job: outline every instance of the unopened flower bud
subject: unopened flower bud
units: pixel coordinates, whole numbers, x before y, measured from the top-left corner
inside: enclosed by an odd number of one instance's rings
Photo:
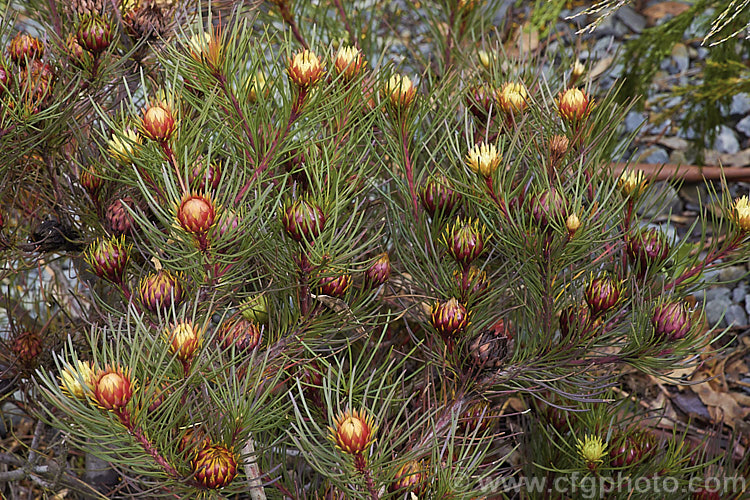
[[[351,284],[351,276],[348,274],[343,274],[338,276],[324,276],[320,278],[319,290],[320,294],[342,299]]]
[[[95,373],[90,362],[78,360],[75,364],[66,364],[60,373],[61,388],[65,393],[71,397],[79,399],[85,399],[86,395],[93,390],[93,386]]]
[[[561,336],[566,339],[579,338],[583,337],[589,329],[591,324],[591,314],[589,308],[585,305],[572,305],[561,311],[559,320],[560,326]]]
[[[459,264],[464,267],[468,267],[474,260],[480,256],[484,249],[485,243],[488,238],[485,234],[486,229],[483,225],[479,228],[479,223],[470,219],[464,221],[458,218],[452,227],[446,225],[442,240],[450,256]]]
[[[241,316],[224,320],[217,331],[217,337],[223,349],[228,350],[234,347],[239,352],[248,352],[253,350],[260,344],[262,336],[262,328],[256,323]]]
[[[636,234],[628,239],[627,246],[627,253],[632,263],[638,270],[638,272],[643,273],[649,268],[655,268],[661,265],[669,255],[670,248],[663,233],[655,228],[651,228]]]
[[[194,326],[191,322],[184,321],[178,323],[166,331],[164,335],[171,351],[181,362],[188,362],[192,359],[202,343],[203,338],[202,331]]]
[[[682,339],[689,332],[691,327],[690,320],[690,314],[685,304],[681,302],[667,302],[659,304],[655,308],[651,320],[656,336],[672,341]]]
[[[25,62],[41,58],[44,52],[44,46],[40,40],[25,33],[19,33],[9,42],[8,51],[10,57],[13,62],[22,66],[27,63]]]
[[[485,400],[481,400],[470,405],[460,416],[458,420],[458,432],[466,436],[470,436],[476,433],[477,436],[480,436],[489,429],[494,421],[489,402]]]
[[[466,162],[470,169],[475,173],[481,175],[486,178],[492,176],[499,166],[501,161],[501,156],[498,152],[494,144],[487,144],[483,142],[476,145],[470,149],[466,157]]]
[[[297,86],[301,88],[308,88],[316,84],[321,78],[323,74],[324,68],[323,64],[315,53],[306,49],[296,53],[289,62],[287,70],[290,80]]]
[[[483,297],[489,290],[490,281],[485,271],[480,269],[475,266],[471,266],[469,269],[465,279],[463,271],[457,270],[454,274],[454,279],[459,289],[464,293],[468,294],[472,299],[477,300]]]
[[[188,181],[192,189],[194,189],[199,192],[216,191],[220,186],[221,182],[222,170],[220,164],[212,163],[205,165],[203,162],[199,161],[190,172],[188,176]]]
[[[160,102],[152,105],[145,110],[142,122],[142,128],[144,135],[150,139],[160,143],[166,143],[171,139],[176,130],[176,122],[171,107],[164,103]]]
[[[469,323],[469,314],[465,306],[459,302],[456,298],[452,298],[444,302],[436,302],[431,309],[431,324],[440,335],[446,339],[457,337],[464,332]]]
[[[129,374],[121,368],[117,367],[108,367],[96,375],[93,385],[94,389],[94,397],[99,406],[107,410],[117,411],[125,408],[131,399],[133,394],[133,385]]]
[[[420,199],[424,208],[433,218],[437,215],[442,214],[449,214],[461,200],[462,195],[454,190],[450,187],[450,181],[443,175],[431,176],[420,193]]]
[[[206,32],[194,34],[187,43],[191,57],[197,62],[205,65],[211,70],[220,70],[224,60],[224,48],[220,33],[216,32]]]
[[[365,281],[371,288],[375,288],[385,283],[390,278],[391,270],[391,265],[388,253],[384,252],[379,254],[365,272]]]
[[[591,280],[585,290],[584,297],[591,311],[592,316],[596,317],[614,307],[617,303],[621,294],[619,285],[609,276],[605,274]]]
[[[100,239],[91,245],[85,255],[85,259],[89,264],[96,275],[113,283],[118,284],[123,283],[124,272],[129,260],[132,245],[126,245],[123,236],[118,237],[111,237],[107,239]]]
[[[166,270],[162,270],[155,273],[151,273],[143,278],[140,283],[139,290],[141,302],[146,309],[153,313],[166,310],[173,306],[179,305],[184,300],[184,291],[181,282],[181,277]]]
[[[614,444],[609,453],[610,459],[609,466],[617,468],[622,468],[631,466],[640,458],[640,451],[638,445],[632,436],[626,435],[621,435],[614,438]]]
[[[225,487],[232,482],[237,475],[237,471],[238,463],[236,454],[224,445],[208,445],[200,449],[192,460],[193,477],[200,487],[207,489],[217,489]]]
[[[501,110],[507,115],[520,114],[524,112],[527,106],[527,91],[523,84],[515,82],[506,82],[498,93],[498,100]]]
[[[87,169],[82,171],[79,176],[79,181],[81,185],[89,194],[93,198],[95,198],[101,187],[104,181],[96,167],[92,166]]]
[[[493,328],[483,331],[478,335],[467,345],[468,359],[472,368],[479,371],[488,370],[495,370],[500,368],[508,355],[509,345],[512,335],[506,334],[505,327],[503,326],[499,328]]]
[[[357,48],[352,46],[341,46],[338,51],[335,57],[334,67],[336,74],[346,81],[350,81],[356,79],[361,73],[365,65],[365,61],[361,51]]]
[[[581,224],[581,223],[578,217],[574,212],[567,217],[566,222],[566,228],[571,238],[575,235]]]
[[[569,139],[563,135],[555,135],[550,138],[549,146],[550,164],[556,168],[561,160],[568,152],[570,143]]]
[[[577,88],[570,88],[559,94],[558,101],[558,111],[564,120],[573,125],[577,125],[586,119],[592,111],[593,103],[586,93]]]
[[[309,241],[313,241],[322,231],[326,222],[326,218],[322,210],[318,205],[303,199],[298,199],[284,210],[282,217],[282,224],[287,235],[296,242]]]
[[[383,98],[387,100],[394,109],[404,109],[409,107],[416,97],[416,89],[413,83],[407,75],[393,74],[389,79],[382,92]]]
[[[571,80],[576,81],[584,74],[586,69],[584,65],[579,61],[581,60],[576,60],[573,64],[571,68]]]
[[[493,93],[489,86],[485,84],[470,87],[466,95],[465,102],[468,109],[474,116],[481,120],[485,120],[489,116],[493,102]]]
[[[395,474],[394,481],[389,487],[389,492],[394,493],[400,491],[405,492],[409,492],[418,498],[426,489],[426,474],[423,463],[412,460],[402,465]]]
[[[551,221],[561,219],[564,215],[565,211],[565,200],[562,194],[555,188],[551,188],[534,197],[531,201],[532,216],[537,225],[543,229],[549,229],[551,226]]]
[[[736,223],[740,230],[744,232],[750,231],[750,201],[749,196],[745,195],[735,200],[734,209],[734,214]]]
[[[339,413],[334,422],[333,426],[328,428],[330,437],[339,449],[345,453],[352,455],[358,455],[363,454],[374,440],[377,429],[374,424],[373,418],[364,411],[353,410],[353,411],[348,410]]]
[[[112,27],[101,17],[97,15],[90,15],[84,17],[80,22],[76,32],[77,41],[82,47],[96,57],[107,49],[111,43],[113,38]]]
[[[216,220],[216,211],[213,202],[210,197],[193,193],[192,195],[186,195],[182,198],[181,202],[176,211],[176,217],[181,227],[187,232],[197,237],[204,236],[208,233]]]
[[[486,70],[490,70],[491,66],[495,59],[494,55],[489,52],[485,50],[479,50],[477,54],[477,59],[481,66]]]

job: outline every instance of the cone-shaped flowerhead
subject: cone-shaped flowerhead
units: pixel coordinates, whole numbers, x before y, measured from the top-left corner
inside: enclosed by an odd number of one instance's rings
[[[79,181],[82,187],[88,192],[90,196],[95,197],[102,185],[104,181],[97,169],[94,167],[90,167],[90,168],[82,171],[79,176]]]
[[[179,360],[183,362],[189,362],[201,346],[203,339],[203,333],[201,329],[197,328],[189,321],[179,322],[164,332],[164,336],[169,346],[171,352],[176,355]]]
[[[582,440],[578,438],[576,446],[579,456],[584,462],[589,469],[594,470],[603,462],[603,458],[607,455],[606,446],[603,442],[601,437],[597,436],[592,436],[587,434]]]
[[[540,228],[545,229],[551,228],[550,222],[553,220],[558,220],[564,216],[565,211],[565,198],[557,189],[551,188],[532,198],[531,205],[532,216],[535,222]]]
[[[467,109],[476,117],[483,120],[487,118],[491,110],[494,98],[494,94],[490,87],[486,84],[471,86],[466,95],[465,102]]]
[[[476,145],[470,149],[466,157],[466,163],[473,172],[486,178],[492,176],[499,166],[501,161],[501,155],[499,154],[495,145],[482,142]]]
[[[575,234],[579,228],[581,224],[579,217],[575,213],[571,213],[566,219],[565,225],[569,235],[572,238]]]
[[[261,293],[256,295],[249,297],[240,304],[239,308],[242,315],[247,321],[254,321],[259,324],[267,324],[269,319],[268,308],[268,300],[265,293]]]
[[[124,236],[119,237],[112,237],[105,239],[99,239],[90,246],[85,254],[85,259],[97,276],[116,284],[122,284],[124,273],[129,260],[132,245],[125,245]]]
[[[94,14],[85,16],[81,20],[76,32],[76,37],[80,46],[95,56],[99,55],[109,47],[113,38],[112,26],[100,16]]]
[[[176,130],[176,121],[171,107],[165,103],[161,102],[157,102],[149,106],[145,111],[141,123],[141,127],[145,136],[150,139],[160,143],[166,143],[171,139]]]
[[[15,336],[10,346],[10,349],[19,364],[27,368],[36,365],[39,357],[43,350],[43,341],[42,337],[38,332],[29,330],[30,331],[24,331]]]
[[[122,135],[114,135],[108,141],[108,151],[114,160],[123,165],[130,165],[136,152],[137,148],[142,142],[141,136],[134,130],[128,127],[123,130]]]
[[[593,103],[586,93],[577,88],[570,88],[559,94],[558,101],[558,109],[559,113],[564,120],[570,124],[575,125],[580,123],[586,119],[592,111]]]
[[[591,313],[588,306],[581,304],[572,305],[562,310],[559,319],[561,335],[564,339],[578,338],[582,337],[590,327],[591,321]]]
[[[569,150],[570,142],[566,136],[562,135],[555,135],[550,138],[549,147],[550,163],[555,166],[556,166]]]
[[[621,435],[614,438],[614,443],[609,452],[610,459],[609,464],[612,467],[620,468],[627,467],[635,463],[640,457],[641,451],[633,435]]]
[[[191,187],[199,192],[216,191],[220,186],[222,174],[222,170],[220,165],[216,163],[211,163],[207,165],[204,163],[199,161],[190,172],[188,176],[188,181]]]
[[[9,69],[5,67],[0,65],[0,95],[8,91],[11,87],[14,81],[13,76]]]
[[[195,236],[201,236],[207,234],[216,220],[216,211],[213,202],[209,196],[197,194],[188,194],[183,197],[176,211],[176,217],[181,227],[187,232]]]
[[[449,214],[461,200],[462,195],[454,190],[450,187],[450,182],[443,174],[438,174],[430,177],[420,194],[420,199],[422,204],[425,209],[433,218],[438,214]]]
[[[86,395],[93,392],[95,373],[90,362],[78,360],[75,364],[70,364],[66,363],[60,373],[61,388],[69,397],[80,399],[85,399]]]
[[[678,340],[683,338],[691,329],[690,314],[684,302],[666,302],[657,305],[654,310],[651,321],[657,336],[670,340]]]
[[[423,493],[426,487],[426,477],[424,463],[412,460],[403,464],[398,470],[395,475],[393,483],[389,487],[389,492],[394,493],[401,490],[406,490],[418,496]]]
[[[527,91],[522,83],[514,82],[506,82],[498,93],[498,103],[502,111],[507,115],[514,115],[523,113],[527,106]]]
[[[452,227],[446,226],[443,235],[443,242],[450,256],[459,264],[464,267],[468,267],[474,260],[480,256],[484,249],[486,242],[489,238],[485,235],[486,229],[484,225],[480,226],[478,222],[471,219],[465,220],[457,219]]]
[[[220,445],[209,445],[204,447],[197,452],[191,463],[195,480],[200,487],[208,489],[218,489],[226,486],[231,483],[237,474],[237,458],[234,452],[225,446]]]
[[[632,198],[634,199],[644,192],[648,184],[648,180],[645,177],[643,171],[627,169],[623,171],[618,179],[617,186],[621,193],[626,198]]]
[[[295,241],[299,242],[306,241],[313,241],[322,231],[326,222],[326,218],[322,210],[318,205],[303,199],[297,199],[285,209],[282,215],[282,224],[287,235]]]
[[[598,277],[591,279],[585,290],[584,295],[586,302],[590,308],[591,314],[595,317],[609,310],[615,306],[619,299],[621,293],[619,284],[614,281],[609,275],[605,274]]]
[[[377,287],[385,283],[390,277],[392,271],[390,259],[387,252],[379,254],[365,272],[365,280],[368,285],[373,288]]]
[[[136,222],[126,207],[132,208],[136,205],[132,198],[126,196],[111,203],[107,208],[105,212],[105,217],[107,225],[111,232],[116,235],[125,235],[131,233]]]
[[[441,302],[436,302],[433,306],[431,312],[431,324],[440,335],[445,338],[454,338],[464,332],[469,323],[469,314],[465,306],[459,302],[456,298],[452,298],[447,301]]]
[[[478,299],[484,296],[489,290],[490,281],[485,271],[480,269],[475,266],[471,266],[469,269],[465,281],[462,271],[458,270],[454,272],[454,279],[457,285],[460,290],[471,295],[474,299]]]
[[[467,346],[468,356],[468,360],[472,368],[478,371],[491,370],[501,367],[508,353],[508,345],[510,338],[502,331],[493,328],[483,331],[472,340]]]
[[[377,429],[374,424],[373,418],[364,411],[354,410],[352,411],[348,410],[339,413],[334,422],[333,426],[328,428],[330,437],[339,449],[348,454],[355,455],[363,454],[374,440]]]
[[[144,307],[150,312],[155,313],[160,310],[168,309],[174,304],[175,306],[180,304],[184,298],[184,292],[180,277],[166,270],[161,270],[157,272],[149,274],[142,279],[139,287],[140,299]]]
[[[750,232],[750,198],[746,195],[745,195],[735,200],[734,211],[735,220],[737,225],[742,232]]]
[[[384,99],[387,100],[392,107],[397,110],[408,108],[412,103],[416,96],[416,88],[411,80],[408,76],[399,74],[392,74],[381,92]]]
[[[261,343],[262,331],[257,323],[241,316],[224,320],[217,330],[217,337],[223,349],[229,350],[233,345],[238,352],[250,351],[254,349]]]
[[[8,48],[8,52],[11,59],[14,63],[21,65],[25,65],[27,60],[29,61],[41,58],[44,52],[44,46],[40,40],[25,33],[19,33],[10,41]]]
[[[300,88],[308,88],[314,85],[321,79],[324,69],[324,65],[315,53],[307,49],[305,49],[296,53],[289,61],[287,69],[288,75],[293,84]]]
[[[364,57],[358,48],[351,46],[340,46],[335,57],[334,65],[335,73],[340,76],[343,80],[348,81],[354,80],[362,73],[365,63]]]
[[[579,78],[584,74],[586,69],[584,65],[577,59],[573,64],[571,68],[571,78],[575,80]]]
[[[319,294],[326,295],[337,298],[343,298],[351,283],[351,275],[345,273],[338,276],[324,276],[320,278],[319,289]]]
[[[117,411],[125,408],[131,399],[133,394],[133,385],[129,373],[120,367],[107,367],[96,375],[93,383],[94,391],[94,397],[99,406],[108,410]]]
[[[651,228],[640,232],[634,236],[628,239],[627,248],[627,252],[632,264],[637,268],[639,272],[644,272],[648,268],[652,268],[660,266],[665,260],[669,254],[669,245],[664,234],[655,228]]]

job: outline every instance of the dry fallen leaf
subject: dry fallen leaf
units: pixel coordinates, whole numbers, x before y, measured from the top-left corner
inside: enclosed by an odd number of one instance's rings
[[[695,384],[688,386],[698,396],[708,409],[711,419],[715,423],[722,422],[732,428],[734,428],[737,422],[742,421],[750,412],[750,408],[742,408],[734,398],[729,393],[716,391],[708,382],[709,374],[701,373],[697,373],[693,381]]]
[[[666,1],[651,5],[642,10],[642,14],[646,17],[649,25],[653,25],[662,18],[668,15],[676,16],[684,12],[690,8],[690,5],[675,1]]]

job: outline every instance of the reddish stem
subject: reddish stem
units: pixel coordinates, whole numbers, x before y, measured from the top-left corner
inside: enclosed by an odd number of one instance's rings
[[[240,119],[240,121],[245,132],[245,134],[252,149],[257,151],[253,139],[249,125],[236,97],[227,84],[226,77],[220,73],[215,75],[221,89],[230,100],[235,111]],[[251,156],[248,156],[252,164],[254,161]]]
[[[180,473],[162,456],[156,448],[145,435],[142,430],[132,422],[130,412],[126,409],[114,410],[120,421],[148,454],[159,464],[167,475],[175,479],[183,478]]]
[[[368,467],[366,457],[361,453],[359,453],[354,456],[354,465],[357,470],[363,477],[365,481],[367,489],[371,496],[372,500],[379,500],[379,496],[373,479],[370,471]]]
[[[308,49],[309,47],[303,36],[302,36],[297,24],[292,13],[290,12],[289,7],[287,1],[283,1],[278,4],[279,5],[280,13],[282,18],[290,27],[295,38],[303,47],[303,48]]]
[[[408,137],[405,123],[402,123],[401,130],[403,154],[404,154],[404,160],[405,172],[408,184],[409,190],[413,205],[413,211],[415,218],[418,217],[418,210],[419,204],[414,182],[414,178],[413,167],[408,148]]]
[[[687,280],[699,274],[708,268],[712,267],[717,261],[726,257],[731,253],[739,248],[743,240],[743,234],[739,233],[735,235],[723,249],[712,249],[701,263],[694,266],[673,281],[664,285],[664,290],[670,290],[678,286]]]
[[[168,162],[174,171],[176,175],[181,188],[183,194],[187,194],[189,191],[186,183],[181,174],[177,165],[176,158],[174,152],[168,142],[164,141],[159,143],[166,157]]]

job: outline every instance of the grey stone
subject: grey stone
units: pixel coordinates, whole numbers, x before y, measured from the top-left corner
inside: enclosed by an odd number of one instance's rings
[[[750,137],[750,116],[746,116],[746,117],[742,119],[737,123],[735,127],[737,130],[745,135]]]
[[[669,156],[666,150],[660,147],[656,146],[652,146],[641,152],[640,161],[644,163],[659,164],[668,162]]]
[[[707,290],[705,294],[705,300],[710,301],[724,299],[729,299],[731,292],[729,288],[723,287],[714,287]]]
[[[717,299],[706,301],[705,312],[707,321],[710,327],[716,325],[725,326],[726,322],[724,317],[730,305],[732,305],[730,300],[727,298],[719,298]]]
[[[672,60],[675,66],[676,72],[682,73],[688,69],[690,60],[687,48],[684,44],[680,43],[676,43],[672,50]]]
[[[750,110],[750,96],[746,93],[741,93],[733,96],[730,107],[730,114],[735,115],[746,115]]]
[[[744,267],[740,266],[729,266],[731,267],[724,268],[719,271],[719,277],[720,281],[729,283],[733,283],[739,281],[747,275],[747,271]]]
[[[704,59],[708,56],[709,52],[708,48],[703,47],[699,47],[697,50],[697,54],[699,59],[703,60]]]
[[[741,284],[732,290],[732,301],[735,303],[740,304],[744,302],[746,294],[746,288],[744,284]]]
[[[745,297],[745,309],[748,314],[750,314],[750,294],[747,294]]]
[[[614,43],[614,36],[608,36],[602,38],[598,40],[591,51],[594,56],[598,57],[602,57],[609,53],[613,53],[617,46]]]
[[[631,133],[637,130],[642,124],[646,123],[647,119],[646,113],[634,111],[630,111],[626,116],[624,121],[626,133]],[[750,122],[748,124],[750,127]]]
[[[740,150],[740,145],[735,133],[733,130],[725,125],[721,125],[719,128],[714,145],[715,149],[721,153],[734,154]]]
[[[744,326],[748,324],[748,317],[746,313],[742,307],[736,304],[732,304],[727,308],[725,316],[725,321],[728,326]]]
[[[629,6],[626,5],[621,7],[617,10],[616,15],[627,27],[635,33],[641,33],[646,26],[646,18]]]

